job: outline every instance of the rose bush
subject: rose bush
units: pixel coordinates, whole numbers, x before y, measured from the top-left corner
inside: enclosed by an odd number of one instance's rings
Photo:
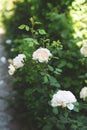
[[[21,119],[22,124],[24,124],[24,130],[54,130],[87,130],[87,107],[86,92],[86,88],[82,93],[81,91],[82,87],[87,86],[87,71],[86,73],[87,68],[86,49],[84,46],[87,42],[87,17],[86,19],[87,11],[87,4],[86,0],[65,0],[67,1],[61,0],[49,0],[51,1],[45,0],[41,1],[41,0],[23,0],[19,1],[15,1],[14,3],[14,10],[12,10],[11,17],[8,17],[9,12],[4,13],[3,17],[5,25],[7,29],[7,35],[11,36],[6,39],[12,38],[12,43],[6,45],[9,50],[10,55],[11,59],[19,54],[23,54],[27,57],[24,61],[24,66],[19,68],[15,70],[13,66],[11,68],[11,73],[14,74],[14,83],[13,88],[17,92],[13,95],[14,97],[12,103],[17,112],[17,117]],[[69,91],[75,95],[77,102],[66,104],[64,98],[62,98],[63,104],[60,102],[63,107],[52,107],[51,103],[54,94],[61,91]],[[39,59],[33,61],[33,54],[39,47],[48,49],[52,53],[52,57],[42,60],[42,54],[39,63]],[[37,22],[31,18],[28,22],[28,17],[32,16],[36,19],[41,22]],[[22,30],[17,29],[19,25],[21,25],[19,28]],[[66,102],[68,100],[65,95]],[[57,104],[59,101],[59,97],[57,101]],[[47,62],[41,62],[45,60]],[[15,41],[13,38],[16,38]],[[29,27],[27,24],[29,23]],[[73,109],[72,111],[69,109]],[[45,30],[41,29],[44,28]],[[82,99],[79,98],[82,97]]]
[[[86,67],[86,59],[80,52],[80,47],[74,44],[73,43],[69,45],[67,43],[67,48],[65,49],[63,44],[61,42],[57,41],[51,41],[49,37],[47,37],[47,33],[44,33],[45,31],[41,29],[41,33],[38,29],[35,30],[33,25],[33,27],[33,28],[29,26],[29,30],[32,34],[32,37],[26,37],[22,39],[18,39],[14,41],[16,47],[15,49],[16,53],[18,53],[23,54],[26,59],[22,66],[18,68],[14,76],[14,80],[15,84],[14,90],[16,90],[16,94],[13,96],[15,97],[14,102],[14,106],[16,110],[20,113],[20,118],[23,119],[23,124],[25,124],[26,128],[26,129],[43,130],[54,130],[52,129],[59,130],[65,130],[69,128],[71,130],[82,129],[86,130],[87,126],[85,121],[86,119],[86,109],[87,103],[86,105],[86,99],[85,102],[80,99],[79,94],[81,95],[80,91],[84,84],[86,84],[86,75],[85,71]],[[34,23],[35,25],[36,22],[31,17],[30,21]],[[20,25],[20,29],[27,29],[22,27],[25,25],[21,26]],[[17,64],[18,64],[22,61],[17,60]],[[63,107],[58,107],[58,106],[62,106]],[[85,110],[85,115],[84,113]],[[32,124],[34,123],[35,125]]]

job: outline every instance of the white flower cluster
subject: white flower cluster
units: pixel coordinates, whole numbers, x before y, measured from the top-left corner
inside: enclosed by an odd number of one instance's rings
[[[81,54],[85,57],[87,57],[87,44],[84,44],[80,50]]]
[[[77,101],[75,97],[72,93],[73,92],[63,90],[59,90],[55,95],[54,93],[52,100],[51,99],[51,104],[53,107],[62,106],[62,108],[66,107],[71,110],[73,110],[74,106],[74,104],[73,103]]]
[[[38,49],[33,53],[32,58],[33,60],[37,60],[41,63],[46,62],[46,64],[52,55],[48,49],[46,48],[40,48]],[[17,56],[12,60],[10,60],[10,64],[8,68],[9,68],[8,74],[9,73],[11,75],[13,75],[16,70],[17,69],[24,66],[24,58],[25,58],[27,57],[23,54],[20,54]]]
[[[25,58],[27,57],[23,54],[20,54],[17,56],[12,60],[10,60],[10,64],[8,68],[9,68],[9,72],[8,70],[9,75],[13,75],[16,70],[16,69],[20,68],[24,66],[24,58]]]
[[[33,54],[33,58],[31,59],[39,61],[41,63],[46,62],[46,64],[52,55],[48,49],[46,48],[40,48],[36,50]]]
[[[83,87],[80,92],[80,99],[81,97],[84,101],[87,96],[87,87]]]

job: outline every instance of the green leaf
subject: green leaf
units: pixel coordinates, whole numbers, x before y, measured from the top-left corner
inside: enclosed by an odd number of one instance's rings
[[[40,25],[42,23],[40,22],[35,22],[35,24]]]
[[[41,29],[38,29],[39,34],[41,35],[45,35],[46,34],[45,30]]]
[[[74,110],[75,112],[79,112],[79,103],[77,102],[72,104],[74,104]]]
[[[26,25],[20,25],[18,28],[22,30],[23,29],[24,29]]]
[[[60,73],[62,72],[62,69],[56,68],[55,72],[56,71]]]
[[[48,78],[45,74],[44,79],[44,83],[47,83],[48,82]]]
[[[58,108],[54,107],[56,108],[52,108],[54,109],[52,110],[55,115],[59,114],[58,113]]]
[[[29,31],[29,27],[30,26],[26,25],[25,26],[26,31]]]
[[[62,69],[60,69],[56,68],[54,72],[54,73],[59,75],[60,73],[61,75]]]
[[[60,68],[64,67],[67,63],[67,61],[66,60],[62,60],[61,63],[59,63],[58,67]]]
[[[34,20],[32,16],[30,19],[30,20],[32,24],[33,26],[34,24]]]
[[[48,69],[51,71],[54,71],[54,68],[52,66],[48,65]]]
[[[51,86],[56,86],[54,87],[60,88],[60,84],[58,82],[55,77],[49,75],[49,77],[48,75],[49,81]]]
[[[33,17],[31,17],[30,19],[31,23],[33,21]]]

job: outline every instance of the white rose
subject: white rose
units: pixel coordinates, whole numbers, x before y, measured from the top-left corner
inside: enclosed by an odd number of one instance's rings
[[[72,93],[73,92],[63,90],[59,90],[55,95],[54,93],[52,100],[51,101],[51,105],[54,107],[58,106],[62,106],[63,108],[66,107],[71,110],[75,107],[74,106],[73,103],[77,101],[75,97]]]
[[[84,44],[80,50],[81,54],[85,57],[87,57],[87,44]]]
[[[87,96],[87,87],[85,87],[81,89],[80,94],[80,98],[83,98],[84,101]]]
[[[46,48],[40,48],[36,50],[33,54],[33,58],[31,59],[36,60],[37,60],[41,63],[46,62],[47,63],[49,59],[52,55],[48,49]]]
[[[11,64],[10,64],[8,68],[9,68],[9,72],[8,70],[9,75],[13,75],[16,70],[14,66]]]
[[[20,68],[24,66],[24,58],[25,58],[27,57],[23,54],[20,54],[14,58],[12,62],[13,62],[13,64],[16,69]]]

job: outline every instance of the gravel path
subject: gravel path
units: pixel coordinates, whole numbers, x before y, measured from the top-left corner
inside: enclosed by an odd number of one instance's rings
[[[10,95],[12,91],[12,80],[11,76],[8,75],[8,63],[6,58],[7,54],[5,48],[2,43],[3,43],[3,37],[0,33],[0,130],[20,130],[17,125],[18,124],[14,122],[12,116],[12,112],[10,112],[10,107],[9,109],[7,100]]]

